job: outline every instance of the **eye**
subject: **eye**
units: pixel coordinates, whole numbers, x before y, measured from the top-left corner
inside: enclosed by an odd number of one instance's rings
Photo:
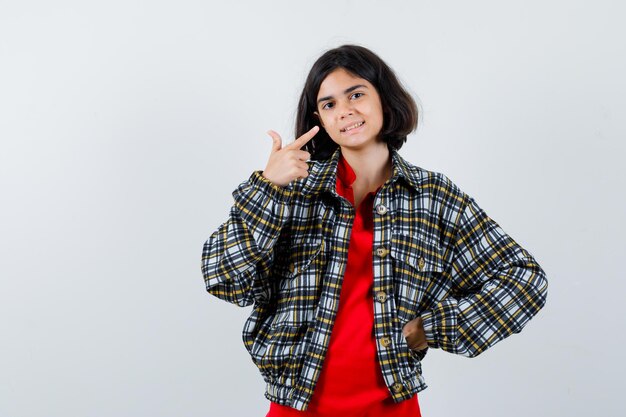
[[[325,104],[322,108],[322,109],[326,109],[331,108],[327,106],[334,104],[331,102],[329,102]]]
[[[360,92],[356,92],[358,93],[355,93],[351,96],[353,97],[358,96],[355,98],[358,98],[364,94]]]

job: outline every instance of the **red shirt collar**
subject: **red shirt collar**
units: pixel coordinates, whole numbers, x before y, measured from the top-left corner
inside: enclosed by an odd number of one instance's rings
[[[348,187],[352,185],[356,179],[356,175],[354,171],[342,154],[341,154],[339,158],[337,169],[337,178],[343,183],[344,187]]]

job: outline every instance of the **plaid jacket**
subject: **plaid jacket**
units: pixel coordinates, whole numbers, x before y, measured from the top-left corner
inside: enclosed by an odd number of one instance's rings
[[[544,272],[530,253],[516,242],[467,195],[444,175],[412,165],[391,149],[393,174],[376,195],[374,203],[373,274],[374,336],[377,340],[378,360],[391,396],[399,402],[426,388],[421,365],[424,353],[410,350],[402,332],[403,325],[418,315],[422,317],[429,347],[469,357],[475,356],[513,333],[518,333],[545,304],[547,293],[547,280]],[[265,398],[301,410],[306,410],[322,367],[337,310],[355,210],[351,204],[336,193],[336,174],[340,147],[329,160],[309,162],[309,176],[282,187],[273,184],[256,171],[233,192],[234,202],[228,218],[204,243],[201,265],[207,291],[214,296],[242,307],[253,305],[253,309],[243,328],[243,342],[267,384]]]

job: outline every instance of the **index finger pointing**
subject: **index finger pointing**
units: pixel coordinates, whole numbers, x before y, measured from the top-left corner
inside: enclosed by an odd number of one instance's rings
[[[288,146],[289,148],[294,149],[299,149],[303,147],[307,142],[317,134],[319,130],[319,126],[316,125],[308,131],[306,132],[290,144]]]

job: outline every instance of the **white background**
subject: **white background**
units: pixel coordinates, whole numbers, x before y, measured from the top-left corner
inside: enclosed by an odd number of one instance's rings
[[[272,143],[266,131],[276,129],[287,143],[292,140],[296,103],[310,66],[327,48],[358,42],[381,55],[423,107],[421,125],[400,152],[409,162],[447,175],[542,264],[550,280],[547,306],[523,329],[473,360],[432,349],[423,363],[428,389],[419,394],[423,416],[618,416],[623,408],[624,274],[620,268],[624,249],[625,177],[623,169],[626,110],[624,5],[618,1],[351,1],[279,2],[139,1],[0,1],[0,417],[60,416],[265,416],[268,406],[261,377],[242,344],[241,327],[251,308],[240,309],[206,293],[200,267],[202,244],[227,217],[235,187],[257,169],[264,169]]]

